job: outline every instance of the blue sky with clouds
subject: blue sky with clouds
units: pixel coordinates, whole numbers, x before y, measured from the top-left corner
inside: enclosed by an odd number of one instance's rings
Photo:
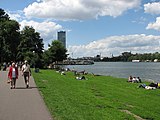
[[[37,31],[41,33],[41,37],[44,39],[45,47],[46,49],[49,42],[50,44],[52,40],[56,39],[56,35],[57,31],[63,30],[67,30],[67,45],[68,53],[74,57],[91,56],[95,56],[100,53],[104,56],[110,57],[111,53],[114,55],[118,55],[125,51],[130,51],[133,53],[137,53],[160,52],[160,4],[159,0],[97,0],[34,0],[1,0],[0,6],[10,15],[11,19],[17,20],[21,25],[21,30],[26,25],[33,26]]]

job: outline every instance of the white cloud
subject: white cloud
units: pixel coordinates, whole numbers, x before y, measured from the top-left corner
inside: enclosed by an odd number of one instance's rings
[[[153,29],[159,31],[160,31],[160,17],[157,17],[156,20],[156,22],[151,23],[150,22],[146,28],[147,29]]]
[[[146,13],[155,14],[160,14],[160,2],[155,2],[151,3],[148,3],[144,5],[144,9]]]
[[[95,0],[38,0],[38,2],[35,2],[24,9],[24,12],[27,17],[49,18],[51,18],[61,20],[80,20],[97,18],[99,16],[111,16],[116,17],[121,15],[126,11],[129,9],[133,9],[134,8],[139,7],[141,0],[97,0],[99,1]]]
[[[56,38],[57,34],[57,31],[62,30],[63,30],[63,27],[60,25],[54,22],[51,22],[48,18],[48,20],[42,22],[38,22],[33,20],[27,20],[27,19],[24,15],[23,11],[17,10],[19,11],[7,11],[8,16],[9,14],[10,19],[18,21],[20,25],[20,30],[21,30],[26,26],[32,26],[36,31],[40,33],[40,34],[43,39],[45,46],[46,49],[48,46],[48,44],[50,44],[52,40],[58,39]],[[40,2],[42,0],[36,0]]]
[[[21,17],[19,14],[8,14],[10,18],[10,19],[18,21]]]
[[[62,29],[62,26],[53,22],[50,22],[46,21],[42,22],[28,21],[24,20],[20,22],[21,28],[20,26],[21,30],[25,27],[23,26],[31,26],[38,32],[39,32],[44,41],[45,45],[45,47],[46,49],[49,42],[50,44],[52,40],[56,39],[56,37],[57,31]]]
[[[101,53],[103,56],[107,56],[109,57],[111,53],[114,55],[119,55],[123,52],[127,51],[131,51],[133,53],[140,53],[153,52],[160,51],[160,44],[159,46],[160,40],[160,36],[147,35],[143,34],[135,34],[135,35],[117,36],[113,36],[105,38],[105,39],[94,41],[86,45],[73,46],[69,46],[68,51],[69,54],[73,53],[73,57],[93,56],[97,56],[96,55]]]
[[[11,20],[21,21],[21,20],[25,18],[24,15],[23,11],[17,10],[19,11],[6,11],[6,12],[9,16]]]

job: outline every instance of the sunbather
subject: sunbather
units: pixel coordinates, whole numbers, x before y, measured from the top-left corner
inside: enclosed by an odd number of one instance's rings
[[[79,80],[86,80],[85,76],[79,77],[77,75],[76,79]]]

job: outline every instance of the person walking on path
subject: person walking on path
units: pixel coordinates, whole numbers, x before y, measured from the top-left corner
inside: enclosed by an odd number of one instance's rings
[[[29,86],[29,79],[31,75],[30,65],[28,64],[27,60],[25,60],[24,65],[22,67],[22,74],[24,77],[26,88],[30,87]]]
[[[11,85],[11,89],[14,88],[15,88],[16,84],[16,79],[18,79],[18,69],[19,68],[15,67],[15,63],[13,62],[11,67],[9,68],[8,77],[10,80]]]

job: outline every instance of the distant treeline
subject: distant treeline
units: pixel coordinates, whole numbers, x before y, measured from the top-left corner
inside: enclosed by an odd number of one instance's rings
[[[111,58],[107,57],[105,57],[102,59],[97,59],[94,61],[99,61],[114,62],[122,61],[125,62],[129,62],[133,60],[139,60],[143,62],[153,62],[156,58],[160,63],[160,53],[159,52],[151,53],[147,53],[141,54],[139,53],[133,54],[130,52],[125,52],[120,55],[118,56],[112,56]]]

